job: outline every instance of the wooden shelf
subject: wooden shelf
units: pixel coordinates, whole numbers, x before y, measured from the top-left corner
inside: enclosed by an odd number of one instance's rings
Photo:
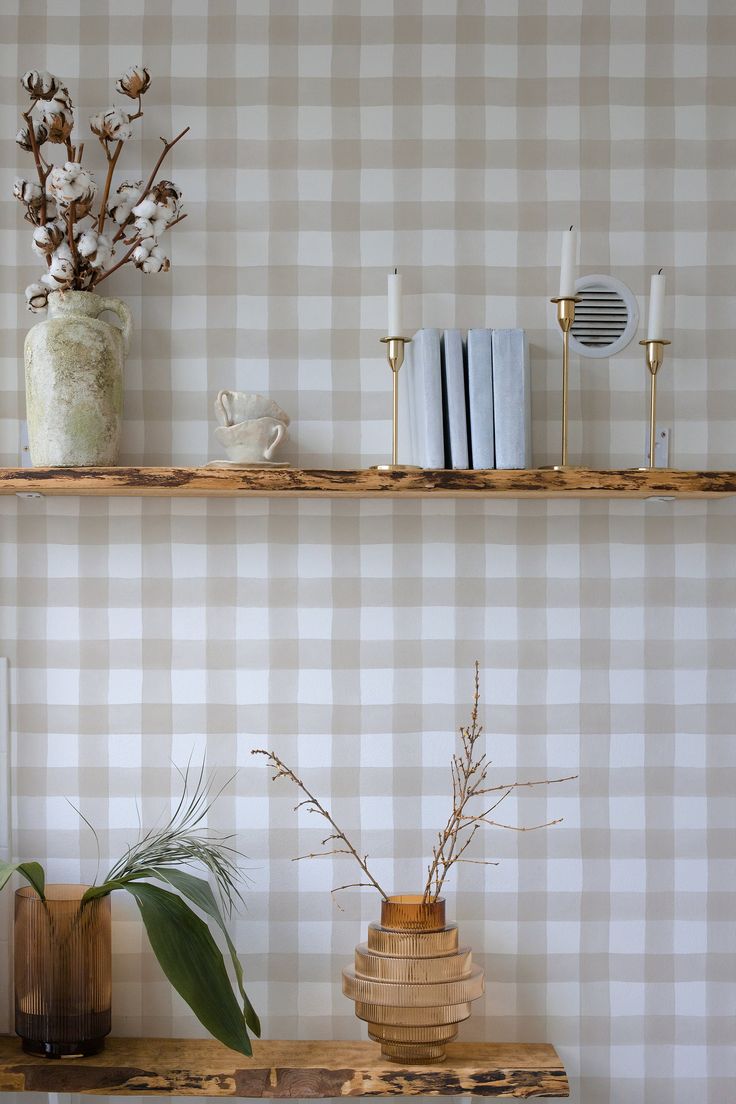
[[[145,1094],[226,1096],[248,1098],[280,1098],[360,1096],[475,1095],[497,1098],[568,1097],[569,1087],[566,1072],[554,1048],[546,1044],[505,1044],[451,1043],[445,1061],[430,1065],[405,1067],[382,1058],[377,1044],[365,1042],[254,1041],[250,1060],[212,1040],[110,1039],[101,1054],[92,1057],[51,1060],[24,1054],[17,1037],[0,1037],[0,1092],[51,1092],[117,1095]]]
[[[405,470],[382,472],[376,470],[224,469],[201,467],[119,467],[111,468],[0,468],[0,494],[13,494],[192,497],[322,497],[347,498],[374,497],[417,498],[421,497],[578,498],[599,497],[622,498],[700,498],[736,495],[736,471],[613,470],[603,471],[575,467],[562,471],[541,469],[523,470]]]

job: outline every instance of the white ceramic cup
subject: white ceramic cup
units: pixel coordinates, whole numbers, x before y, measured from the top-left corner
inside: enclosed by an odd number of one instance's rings
[[[265,417],[270,417],[288,426],[290,421],[289,417],[273,400],[259,394],[242,392],[231,390],[220,390],[214,402],[215,415],[219,424],[224,427],[234,426],[240,423]]]
[[[272,417],[261,417],[243,421],[234,425],[220,426],[215,430],[216,439],[224,446],[231,461],[238,463],[252,463],[273,462],[275,452],[281,442],[287,435],[287,427],[283,422]]]

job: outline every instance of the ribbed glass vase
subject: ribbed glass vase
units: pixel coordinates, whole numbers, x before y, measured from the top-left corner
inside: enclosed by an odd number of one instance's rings
[[[46,899],[42,900],[30,886],[17,890],[15,899],[14,956],[15,994],[15,1026],[25,1051],[53,1058],[97,1053],[102,1047],[111,1027],[111,917],[109,896],[80,905],[87,886],[62,884],[46,885]]]
[[[445,903],[442,898],[427,904],[419,894],[389,897],[381,902],[381,922],[369,924],[367,943],[358,945],[355,952],[355,967],[343,970],[343,992],[355,1002],[356,1016],[367,1022],[369,1037],[380,1043],[383,1055],[399,1063],[422,1064],[440,1061],[445,1057],[445,1045],[457,1035],[459,1023],[470,1016],[471,1002],[484,993],[484,972],[473,964],[470,948],[459,947],[457,925],[445,923]]]

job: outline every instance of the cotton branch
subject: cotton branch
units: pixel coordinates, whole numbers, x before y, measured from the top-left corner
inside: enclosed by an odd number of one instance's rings
[[[329,812],[309,790],[303,782],[275,753],[262,749],[252,749],[251,754],[265,756],[275,771],[272,780],[285,778],[294,783],[304,795],[304,799],[295,806],[295,810],[303,807],[322,816],[330,825],[334,831],[321,842],[323,846],[332,841],[345,844],[344,848],[335,848],[316,854],[309,854],[298,858],[322,857],[333,854],[348,854],[356,861],[369,881],[337,887],[333,892],[358,885],[371,886],[377,890],[383,899],[387,899],[388,895],[381,887],[371,873],[367,865],[368,854],[362,857],[355,848]]]
[[[93,276],[93,281],[90,286],[92,287],[96,286],[110,275],[121,267],[131,259],[136,247],[140,242],[140,238],[136,237],[133,241],[129,249],[123,257],[115,264],[109,268],[103,271],[100,275],[95,278]]]
[[[26,121],[28,129],[29,139],[40,184],[42,191],[42,202],[39,211],[39,225],[45,225],[46,221],[46,181],[50,171],[50,166],[44,170],[38,143],[36,139],[32,112],[38,100],[34,100],[27,113],[22,113],[22,118]]]
[[[97,229],[98,233],[102,233],[107,212],[107,205],[114,172],[116,165],[124,144],[122,140],[118,140],[115,151],[111,156],[107,143],[100,139],[106,154],[108,165],[106,179],[100,206]]]
[[[138,198],[137,202],[144,198],[150,190],[153,183],[163,162],[170,151],[186,133],[190,130],[190,126],[188,126],[169,142],[161,136],[160,140],[164,143],[164,148]],[[114,243],[124,236],[126,226],[131,220],[133,216],[129,215],[125,223],[120,227],[113,240]]]

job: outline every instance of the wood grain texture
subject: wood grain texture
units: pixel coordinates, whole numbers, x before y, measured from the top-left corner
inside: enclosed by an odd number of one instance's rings
[[[438,1064],[406,1067],[381,1058],[379,1045],[365,1042],[254,1041],[252,1059],[248,1059],[211,1040],[109,1039],[103,1053],[89,1058],[50,1060],[24,1054],[17,1038],[0,1036],[0,1092],[55,1092],[114,1095],[152,1094],[290,1099],[304,1097],[454,1095],[468,1094],[496,1098],[568,1097],[569,1089],[566,1073],[553,1047],[546,1044],[511,1044],[457,1043],[448,1045],[446,1059]]]
[[[560,471],[542,469],[520,470],[432,470],[414,471],[266,469],[245,469],[119,467],[111,468],[0,468],[0,494],[39,492],[45,495],[232,497],[402,497],[406,498],[431,497],[626,497],[630,498],[669,497],[701,498],[736,494],[736,472],[732,471],[613,470],[605,471],[577,468]]]

